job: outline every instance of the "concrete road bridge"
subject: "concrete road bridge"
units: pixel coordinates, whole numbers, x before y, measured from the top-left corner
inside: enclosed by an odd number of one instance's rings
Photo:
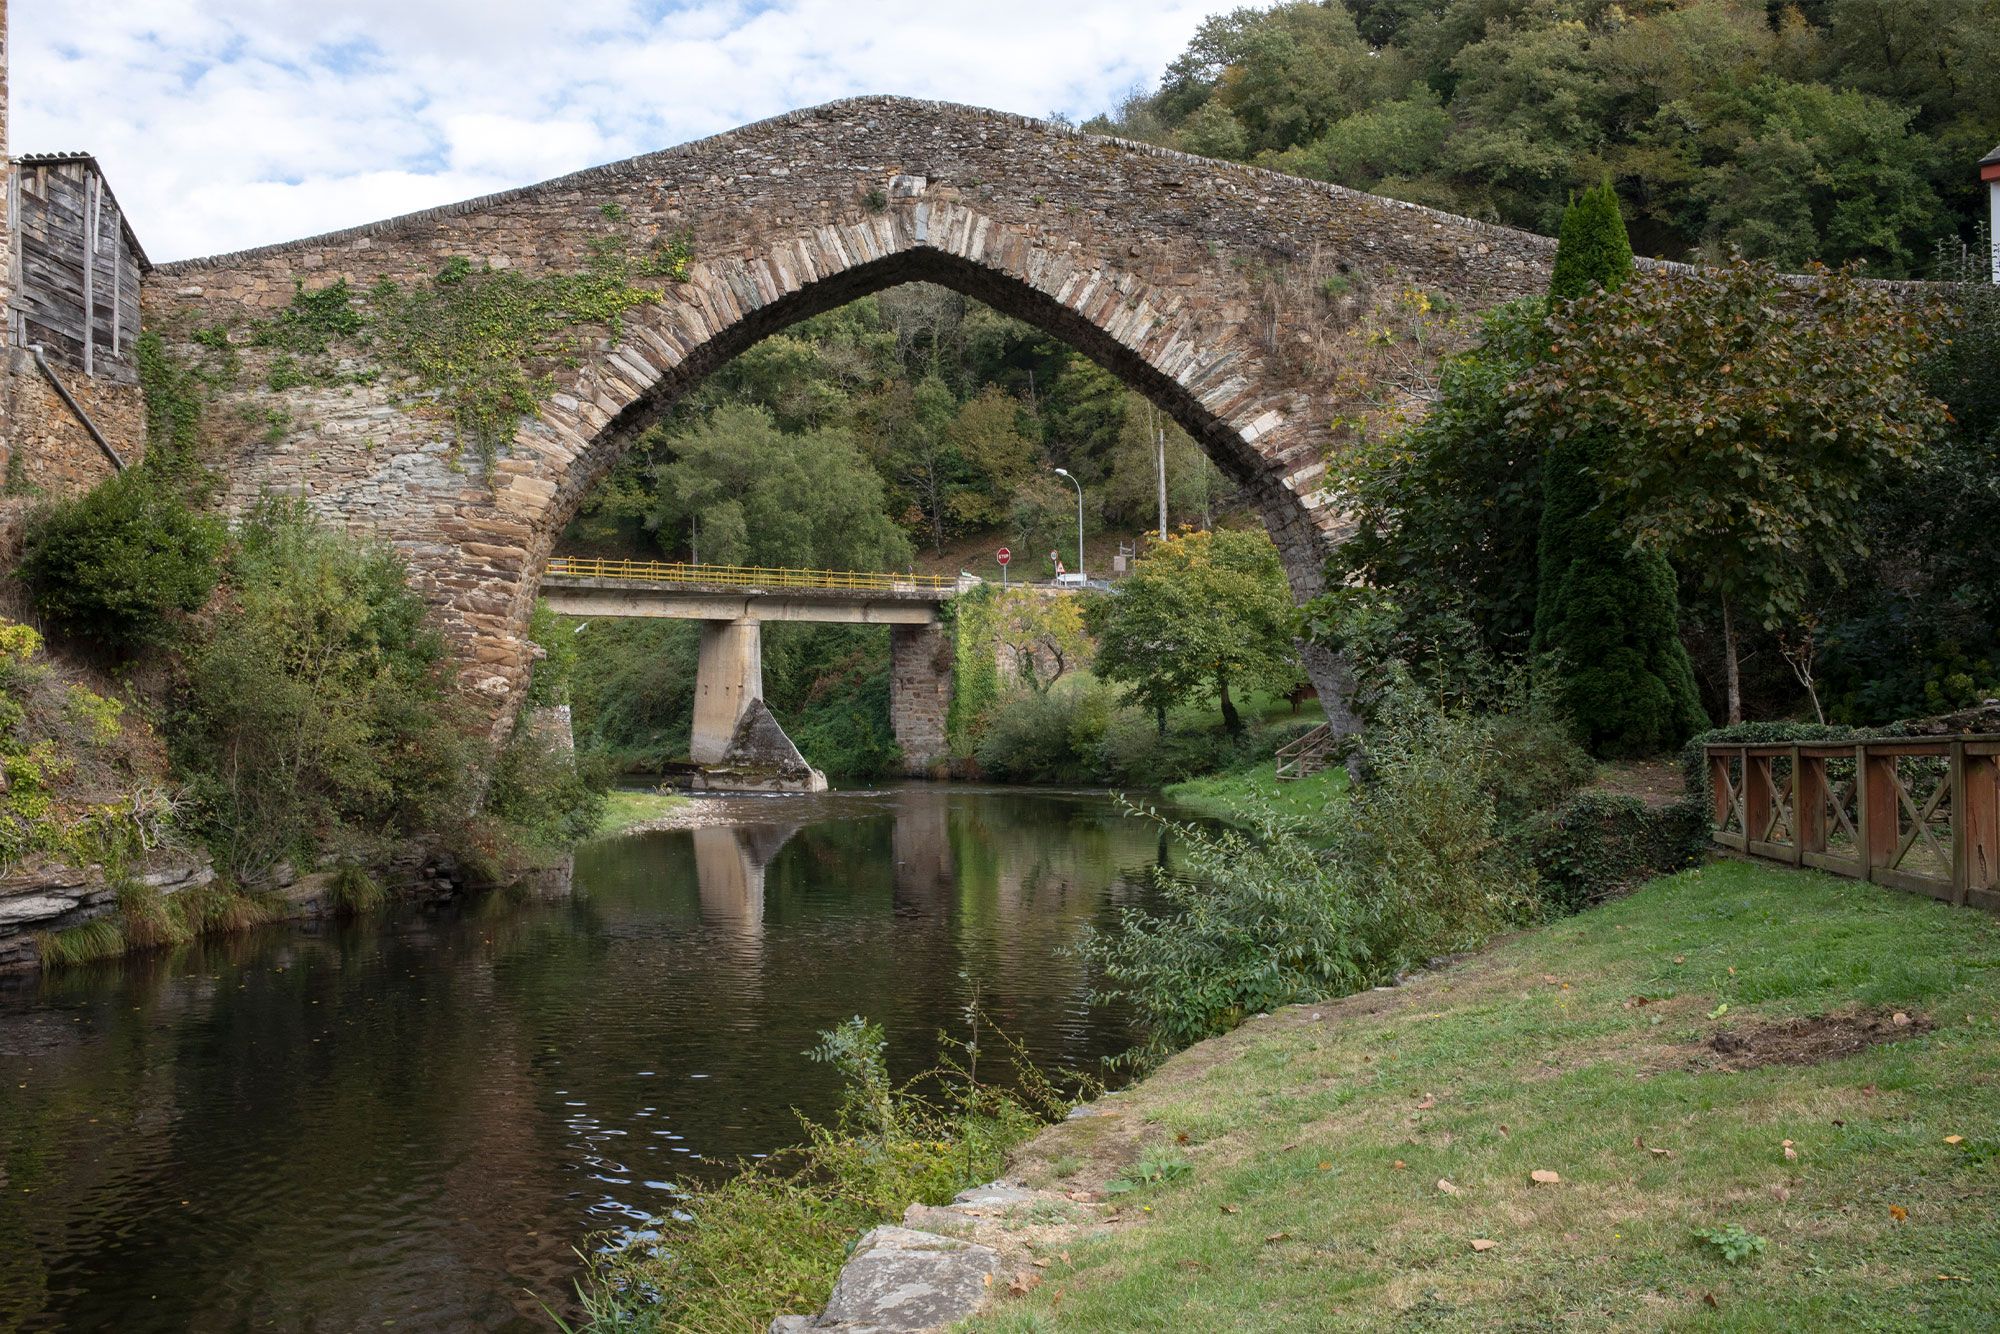
[[[519,189],[299,241],[154,267],[143,276],[143,318],[173,360],[206,368],[215,394],[205,416],[227,505],[241,509],[267,493],[295,494],[338,523],[395,545],[459,655],[461,685],[484,704],[497,737],[515,716],[535,654],[525,631],[555,540],[611,466],[707,374],[764,336],[861,296],[911,280],[945,284],[1072,344],[1170,414],[1256,504],[1300,597],[1322,589],[1326,554],[1346,529],[1327,465],[1363,425],[1419,402],[1458,332],[1417,322],[1444,306],[1465,317],[1547,287],[1553,240],[1331,185],[970,107],[868,96],[788,114],[694,143]],[[620,265],[609,307],[580,302],[576,326],[518,349],[518,378],[491,358],[422,357],[425,338],[448,338],[482,297],[588,280]],[[295,300],[344,283],[353,319],[328,333]],[[1310,656],[1307,665],[1336,719],[1345,691],[1336,663]]]
[[[940,624],[939,607],[977,579],[920,575],[558,557],[550,559],[540,581],[541,596],[555,611],[575,617],[685,619],[702,623],[689,759],[716,772],[717,784],[738,789],[820,790],[826,783],[802,756],[763,703],[761,625],[772,620],[891,626],[891,723],[911,772],[921,774],[943,753],[953,649]]]

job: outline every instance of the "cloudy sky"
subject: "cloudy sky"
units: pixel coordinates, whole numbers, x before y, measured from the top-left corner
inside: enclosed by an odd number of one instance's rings
[[[965,102],[1038,116],[1058,111],[1080,119],[1112,105],[1127,88],[1153,82],[1219,0],[1016,0],[972,5],[930,0],[117,0],[12,0],[11,147],[15,153],[80,149],[96,152],[151,258],[161,261],[275,242],[513,186],[689,140],[783,111],[860,93],[892,93]]]

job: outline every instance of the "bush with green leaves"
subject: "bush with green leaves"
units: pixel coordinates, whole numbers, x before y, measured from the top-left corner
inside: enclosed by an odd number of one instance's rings
[[[1707,811],[1688,799],[1654,807],[1629,794],[1587,791],[1529,817],[1512,836],[1535,871],[1539,896],[1552,915],[1574,913],[1648,880],[1698,865],[1707,845],[1709,830]]]
[[[215,586],[224,531],[218,520],[195,512],[178,492],[143,468],[122,472],[78,497],[53,504],[35,514],[28,524],[23,555],[16,572],[30,590],[37,610],[66,633],[125,651],[164,642],[179,618],[203,606]]]
[[[562,854],[595,834],[607,803],[608,766],[555,743],[526,724],[517,730],[495,759],[484,810],[507,826],[530,854]]]
[[[184,654],[168,729],[175,766],[192,796],[193,822],[228,875],[255,884],[281,862],[309,870],[329,847],[355,848],[362,857],[386,841],[450,827],[469,805],[468,777],[478,770],[461,702],[451,686],[444,645],[393,552],[324,527],[300,503],[272,501],[260,506],[242,523],[228,565],[225,600]]]
[[[1429,698],[1403,681],[1379,710],[1370,737],[1367,781],[1356,786],[1339,815],[1306,822],[1254,810],[1240,827],[1218,828],[1169,822],[1181,852],[1179,864],[1158,876],[1161,906],[1124,908],[1114,928],[1089,930],[1079,950],[1099,970],[1097,997],[1131,1004],[1147,1033],[1138,1058],[1151,1059],[1228,1029],[1257,1011],[1347,993],[1391,980],[1402,970],[1436,956],[1476,947],[1498,929],[1533,915],[1533,872],[1503,837],[1499,810],[1512,776],[1495,738],[1494,717]]]

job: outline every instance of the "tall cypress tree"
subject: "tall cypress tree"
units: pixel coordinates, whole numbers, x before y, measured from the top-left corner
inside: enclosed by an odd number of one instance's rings
[[[1680,639],[1674,577],[1664,557],[1635,548],[1605,504],[1595,472],[1606,452],[1599,439],[1569,437],[1545,453],[1533,650],[1538,658],[1551,654],[1560,697],[1590,750],[1604,756],[1645,755],[1670,749],[1707,725],[1688,656]],[[1557,303],[1621,284],[1632,270],[1633,257],[1615,193],[1608,180],[1571,203],[1563,218],[1549,296]]]

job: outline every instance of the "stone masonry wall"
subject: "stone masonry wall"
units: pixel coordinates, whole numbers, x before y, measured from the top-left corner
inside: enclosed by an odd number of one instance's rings
[[[577,365],[552,367],[551,387],[489,472],[458,451],[449,425],[389,377],[337,389],[268,390],[261,350],[245,347],[239,386],[211,419],[281,425],[239,432],[218,462],[238,506],[265,490],[286,491],[400,548],[461,652],[463,685],[487,699],[497,724],[510,716],[531,661],[522,636],[543,562],[589,489],[667,406],[730,356],[793,321],[895,283],[922,280],[950,285],[1073,343],[1169,412],[1256,501],[1301,596],[1319,590],[1327,545],[1343,528],[1324,476],[1343,421],[1409,402],[1447,342],[1410,347],[1358,335],[1416,294],[1435,294],[1469,313],[1545,288],[1553,241],[1331,186],[965,107],[871,96],[790,114],[714,138],[520,190],[309,240],[153,269],[144,290],[146,324],[188,351],[195,328],[244,326],[289,304],[296,285],[422,281],[454,257],[530,273],[579,271],[606,237],[643,247],[683,237],[695,258],[688,280],[624,315],[615,345],[607,329]]]
[[[0,398],[6,402],[0,417],[0,472],[7,493],[61,497],[79,493],[112,475],[116,469],[24,349],[0,353]],[[129,467],[144,458],[146,413],[138,385],[91,378],[57,367],[65,387]]]
[[[893,733],[903,753],[905,773],[916,778],[927,776],[948,757],[947,728],[953,669],[953,644],[950,630],[943,625],[899,626],[891,627],[890,713]]]

